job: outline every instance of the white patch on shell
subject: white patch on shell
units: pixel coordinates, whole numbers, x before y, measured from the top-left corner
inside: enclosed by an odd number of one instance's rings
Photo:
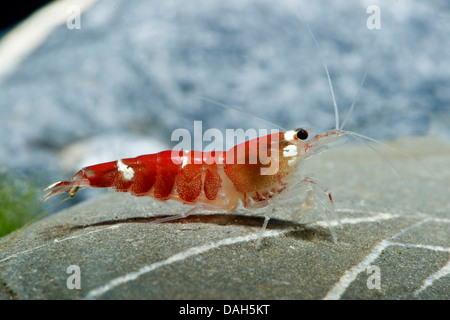
[[[182,164],[181,168],[183,168],[188,164],[189,160],[189,159],[188,155],[190,154],[190,150],[187,150],[183,152],[187,155],[182,156]]]
[[[182,159],[183,159],[181,168],[184,168],[188,163],[188,158],[187,156],[183,156]]]
[[[283,156],[286,157],[293,157],[298,155],[297,146],[295,145],[287,145],[283,150]]]
[[[290,130],[286,132],[285,131],[284,138],[287,141],[291,141],[295,139],[294,136],[295,138],[296,132],[294,130]]]
[[[295,165],[298,159],[297,157],[298,155],[298,150],[296,145],[287,145],[283,150],[283,157],[290,158],[288,161],[288,165],[291,166]]]
[[[124,164],[120,158],[117,162],[118,172],[119,170],[122,174],[124,179],[129,180],[131,180],[132,179],[134,175],[134,171],[133,168]]]

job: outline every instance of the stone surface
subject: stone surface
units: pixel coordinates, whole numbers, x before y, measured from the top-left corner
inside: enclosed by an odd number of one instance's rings
[[[136,198],[126,194],[110,192],[43,219],[22,230],[0,240],[0,298],[5,299],[450,299],[450,219],[449,212],[450,146],[436,137],[403,139],[392,144],[414,157],[439,176],[436,180],[413,159],[375,145],[380,154],[397,168],[399,176],[386,161],[364,145],[346,144],[304,162],[303,172],[314,174],[315,179],[328,186],[332,192],[343,229],[336,228],[340,243],[335,244],[319,213],[313,211],[316,222],[307,217],[299,221],[287,220],[288,214],[298,209],[299,204],[278,204],[264,237],[261,249],[256,251],[255,242],[264,219],[261,212],[246,212],[198,214],[170,223],[152,224],[155,218],[178,213],[186,208],[167,203],[156,202],[149,198]],[[68,266],[78,265],[81,275],[81,289],[67,289]],[[379,274],[380,289],[368,289],[368,282],[378,284],[373,278]],[[368,268],[376,272],[368,275]]]

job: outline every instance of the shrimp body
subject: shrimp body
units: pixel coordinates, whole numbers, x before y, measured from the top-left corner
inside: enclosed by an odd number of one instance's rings
[[[193,207],[181,214],[156,220],[160,222],[184,218],[198,209],[233,211],[241,203],[246,209],[266,208],[265,219],[256,245],[259,247],[263,233],[271,216],[273,205],[278,200],[296,199],[297,195],[303,193],[307,195],[306,208],[317,207],[322,214],[332,234],[334,241],[337,242],[337,237],[330,219],[334,219],[340,224],[339,218],[336,214],[331,193],[308,176],[299,176],[302,161],[322,152],[344,135],[381,143],[376,140],[351,131],[343,131],[344,126],[354,108],[356,97],[343,122],[339,122],[339,113],[328,69],[322,58],[330,88],[335,114],[336,128],[308,139],[309,130],[299,129],[262,136],[239,144],[226,151],[203,152],[199,151],[166,151],[89,166],[79,170],[70,180],[57,182],[45,188],[48,192],[42,200],[46,200],[56,195],[69,192],[70,197],[74,197],[80,188],[112,188],[120,192],[128,192],[135,196],[148,196],[161,201],[176,200]],[[316,39],[308,27],[310,33],[320,53],[321,51]],[[363,84],[367,71],[367,67],[357,95]]]
[[[58,194],[68,192],[72,198],[80,188],[112,188],[116,191],[130,193],[135,196],[149,196],[161,201],[176,200],[190,205],[205,204],[227,210],[233,210],[241,203],[247,208],[262,206],[291,186],[300,161],[306,154],[311,153],[319,146],[326,135],[317,135],[308,143],[299,138],[299,132],[308,134],[303,128],[269,135],[253,139],[237,145],[227,151],[202,152],[198,151],[167,151],[93,165],[81,169],[70,180],[57,182],[46,188],[49,193],[43,198],[46,200]],[[265,163],[262,158],[263,154],[269,158]],[[337,132],[329,132],[328,135],[336,136]],[[264,169],[270,170],[266,174],[262,174]]]

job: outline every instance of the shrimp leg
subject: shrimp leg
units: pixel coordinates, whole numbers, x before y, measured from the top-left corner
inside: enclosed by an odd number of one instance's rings
[[[265,218],[263,225],[258,236],[257,242],[256,245],[256,249],[259,250],[261,245],[262,237],[266,229],[268,223],[270,219],[271,213],[272,215],[273,208],[272,204],[269,204],[266,209]]]
[[[334,226],[339,225],[342,229],[342,225],[336,212],[331,193],[322,185],[308,176],[305,176],[295,181],[283,194],[278,196],[277,199],[284,202],[285,206],[289,203],[289,207],[296,207],[299,209],[294,213],[292,215],[292,219],[297,220],[307,212],[314,210],[319,211],[323,218],[333,237],[334,242],[337,243],[338,238],[335,231]],[[306,193],[306,199],[299,200],[298,196]]]
[[[331,220],[335,220],[342,230],[343,228],[339,217],[336,212],[333,200],[330,192],[324,187],[309,177],[305,177],[301,182],[306,189],[308,199],[306,200],[314,202],[317,208],[321,213],[328,227],[332,234],[334,242],[337,243],[338,239]]]
[[[201,204],[197,204],[183,213],[166,217],[154,220],[149,223],[160,223],[177,220],[185,218],[191,215],[197,211],[207,211],[216,212],[225,211],[222,207],[216,206],[209,204],[203,204],[199,203]]]
[[[171,221],[182,219],[187,217],[197,210],[198,210],[200,205],[197,205],[184,212],[181,214],[179,214],[162,218],[149,222],[152,223],[162,223],[166,222]]]

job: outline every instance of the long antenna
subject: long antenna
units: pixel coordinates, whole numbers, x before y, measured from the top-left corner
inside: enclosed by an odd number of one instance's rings
[[[324,67],[326,72],[329,85],[331,91],[334,108],[335,114],[336,126],[336,130],[339,130],[339,115],[338,108],[335,97],[334,91],[331,80],[328,68],[323,58],[323,56],[321,48],[319,44],[309,26],[299,6],[297,6],[297,7],[302,18],[315,44],[318,49],[320,58]]]
[[[364,75],[359,88],[355,97],[350,108],[339,129],[342,130],[344,127],[353,110],[357,99],[358,99],[360,92],[362,88],[367,74],[369,64],[369,60],[368,62],[364,73]]]
[[[244,114],[263,121],[272,125],[286,132],[286,128],[285,128],[280,125],[276,123],[259,116],[252,114],[249,112],[240,108],[240,107],[228,105],[222,103],[203,96],[196,96],[200,99],[216,105],[230,109]]]
[[[344,131],[344,134],[347,134],[354,137],[355,138],[365,139],[391,149],[407,158],[411,159],[419,165],[429,173],[433,178],[438,179],[440,178],[430,169],[421,162],[413,157],[404,152],[393,147],[387,144],[380,141],[352,131]],[[395,171],[396,170],[398,174],[400,172],[392,165],[390,161],[389,161],[383,157],[384,160],[391,164]],[[365,144],[370,147],[374,150],[369,144]]]

